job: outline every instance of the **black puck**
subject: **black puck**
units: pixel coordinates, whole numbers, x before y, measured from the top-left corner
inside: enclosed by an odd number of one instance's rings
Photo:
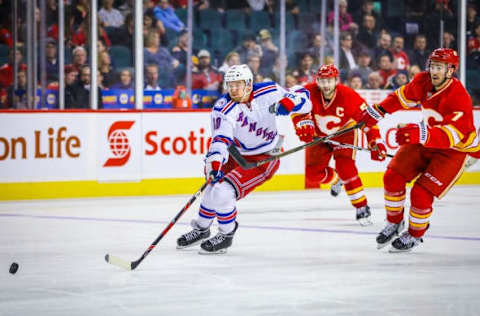
[[[17,271],[19,267],[19,265],[17,263],[13,262],[10,267],[9,271],[11,274],[15,274]]]

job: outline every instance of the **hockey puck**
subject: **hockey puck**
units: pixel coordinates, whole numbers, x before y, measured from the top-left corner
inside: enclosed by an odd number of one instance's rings
[[[10,267],[9,271],[11,274],[15,274],[17,271],[19,267],[19,265],[17,263],[13,262]]]

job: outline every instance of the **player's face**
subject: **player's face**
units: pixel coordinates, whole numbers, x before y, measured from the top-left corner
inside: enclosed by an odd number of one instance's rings
[[[230,96],[235,102],[239,102],[242,98],[244,95],[245,90],[246,86],[245,81],[241,80],[236,81],[228,82],[227,83],[227,90]]]
[[[337,79],[333,77],[329,77],[331,78],[317,78],[316,81],[317,85],[320,89],[322,92],[324,97],[328,98],[332,96],[334,94],[337,82]]]
[[[432,84],[432,85],[436,87],[442,85],[447,77],[447,64],[445,63],[433,61],[430,64],[429,70],[431,78]]]

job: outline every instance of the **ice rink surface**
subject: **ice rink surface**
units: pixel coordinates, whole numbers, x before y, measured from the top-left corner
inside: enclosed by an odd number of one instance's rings
[[[239,202],[239,227],[232,246],[226,255],[218,256],[197,255],[198,247],[181,251],[175,249],[175,239],[190,228],[187,223],[196,216],[198,205],[197,201],[135,271],[124,271],[103,261],[106,253],[114,254],[130,261],[138,258],[188,200],[189,196],[6,202],[0,205],[0,315],[278,315],[480,315],[480,187],[455,186],[444,199],[436,202],[430,228],[424,242],[410,253],[393,254],[376,249],[375,236],[384,226],[383,193],[382,189],[367,189],[366,193],[373,211],[374,226],[362,228],[354,220],[354,212],[344,192],[337,198],[330,197],[328,191],[315,190],[302,192],[256,193]],[[8,274],[9,265],[15,261],[21,266],[15,275]]]

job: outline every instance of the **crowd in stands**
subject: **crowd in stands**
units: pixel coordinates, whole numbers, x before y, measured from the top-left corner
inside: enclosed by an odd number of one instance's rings
[[[444,21],[443,47],[457,48],[457,0],[385,0],[381,1],[363,0],[353,1],[339,0],[340,47],[338,63],[342,82],[356,89],[395,89],[411,80],[415,74],[425,69],[427,59],[431,51],[440,45],[440,19]],[[223,92],[222,77],[228,66],[243,63],[248,64],[254,75],[254,81],[280,80],[281,60],[279,52],[279,39],[280,27],[279,0],[194,0],[194,7],[192,88]],[[144,0],[143,26],[144,30],[144,90],[172,89],[183,96],[186,74],[188,37],[186,0]],[[321,0],[286,0],[286,39],[287,53],[286,88],[311,81],[319,64],[333,62],[333,1],[328,1],[327,32],[325,39],[320,33]],[[98,62],[99,104],[102,104],[101,91],[116,89],[133,89],[134,75],[134,0],[100,0],[98,11]],[[91,76],[89,66],[90,0],[65,0],[66,11],[65,50],[65,100],[67,108],[88,108]],[[19,10],[18,29],[18,46],[14,49],[12,40],[11,1],[0,1],[0,13],[4,18],[0,23],[0,107],[26,107],[26,67],[24,59],[26,34],[25,10]],[[476,104],[480,104],[480,22],[478,1],[469,1],[467,8],[467,86]],[[58,89],[58,9],[56,0],[47,0],[46,20],[47,24],[46,62],[48,89]],[[17,89],[12,89],[14,57],[19,65],[17,76]],[[323,48],[325,60],[320,60],[320,53]],[[37,23],[40,19],[40,12],[37,8]],[[26,1],[19,1],[23,7]]]

